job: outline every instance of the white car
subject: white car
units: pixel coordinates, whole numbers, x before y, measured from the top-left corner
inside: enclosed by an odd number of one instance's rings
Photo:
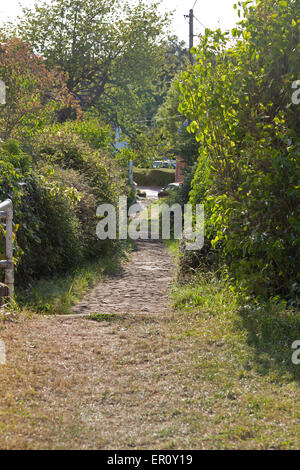
[[[158,197],[165,197],[169,195],[167,194],[173,193],[171,192],[179,190],[182,185],[182,183],[170,183],[160,191],[158,193]]]

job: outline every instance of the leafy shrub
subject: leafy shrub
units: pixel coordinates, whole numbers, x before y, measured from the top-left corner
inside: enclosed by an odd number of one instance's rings
[[[115,203],[117,195],[126,187],[122,182],[119,169],[115,161],[103,151],[94,149],[78,135],[66,128],[62,126],[58,131],[57,127],[45,129],[38,135],[35,145],[35,151],[36,161],[40,161],[59,166],[64,169],[72,169],[84,175],[86,181],[93,190],[98,204],[102,202],[108,202]]]
[[[96,236],[96,207],[102,202],[115,203],[119,194],[127,189],[116,163],[101,151],[93,149],[78,135],[71,132],[66,125],[41,131],[36,139],[33,158],[24,153],[16,141],[8,141],[0,147],[0,201],[11,196],[14,204],[14,220],[18,229],[16,239],[17,280],[27,281],[32,277],[39,277],[64,271],[81,263],[85,258],[97,256],[113,246],[113,241],[100,241]]]
[[[196,64],[192,70],[182,75],[179,85],[182,97],[179,110],[187,115],[191,122],[189,130],[195,134],[200,146],[200,158],[192,186],[191,203],[205,203],[206,219],[206,235],[213,250],[218,250],[241,286],[262,297],[282,295],[296,303],[300,295],[299,231],[300,227],[299,200],[300,149],[299,132],[300,124],[298,107],[291,103],[293,81],[297,79],[297,62],[300,50],[298,32],[300,3],[292,0],[283,2],[266,0],[255,5],[244,4],[244,20],[231,33],[236,39],[235,45],[230,44],[227,35],[218,30],[214,32],[207,30],[199,48],[195,50]]]
[[[13,201],[14,206],[15,242],[15,260],[18,267],[17,277],[24,279],[33,275],[38,276],[69,267],[74,261],[74,252],[80,253],[77,234],[78,228],[78,221],[73,212],[73,206],[74,202],[69,193],[60,188],[56,183],[48,181],[43,177],[38,175],[33,168],[31,157],[23,153],[17,142],[11,140],[0,147],[0,201],[10,197]]]
[[[64,128],[69,130],[69,131],[77,134],[94,149],[108,149],[112,152],[112,146],[114,135],[110,126],[106,124],[102,124],[99,120],[99,116],[93,117],[93,115],[86,114],[85,119],[73,121],[69,121],[65,123]]]
[[[15,219],[19,224],[17,239],[23,253],[18,271],[19,278],[27,279],[31,276],[38,277],[69,269],[82,260],[83,254],[80,241],[80,223],[73,210],[74,202],[68,193],[56,183],[51,183],[41,176],[33,175],[27,182],[26,190],[22,199],[22,204]]]

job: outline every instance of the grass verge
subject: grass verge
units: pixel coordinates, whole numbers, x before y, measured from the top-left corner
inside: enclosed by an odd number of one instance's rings
[[[106,276],[114,274],[118,272],[120,268],[120,261],[127,258],[132,248],[129,243],[126,247],[120,248],[113,254],[108,254],[96,260],[91,261],[71,272],[54,277],[50,279],[42,279],[37,281],[31,286],[25,290],[17,292],[16,298],[18,305],[22,308],[36,313],[47,314],[69,314],[73,305],[81,299],[89,289],[93,288],[100,280]]]
[[[300,310],[288,309],[284,303],[275,303],[262,304],[252,299],[239,299],[234,290],[228,284],[213,273],[197,272],[196,276],[183,286],[175,286],[173,290],[174,309],[180,314],[177,321],[177,340],[183,341],[189,336],[194,343],[194,350],[189,359],[190,364],[188,373],[182,366],[177,372],[182,376],[197,377],[205,390],[199,403],[200,408],[190,420],[191,425],[197,429],[203,426],[203,414],[205,410],[210,416],[210,424],[206,433],[207,444],[216,448],[262,448],[275,449],[298,448],[300,444],[298,423],[300,416],[300,366],[292,363],[292,343],[300,337]]]
[[[134,181],[140,186],[144,186],[163,187],[175,181],[175,169],[154,169],[138,168],[134,168],[133,177]]]
[[[178,252],[179,240],[172,239],[168,240],[169,239],[164,239],[163,241],[165,245],[168,249],[171,255],[174,257],[175,261],[179,260],[178,259]]]

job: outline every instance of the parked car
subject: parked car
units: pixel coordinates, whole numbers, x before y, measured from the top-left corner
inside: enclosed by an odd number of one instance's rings
[[[176,167],[176,160],[161,160],[157,161],[154,161],[153,164],[153,168],[171,168],[175,169]]]
[[[159,198],[168,196],[171,193],[175,191],[178,191],[179,189],[182,185],[182,183],[170,183],[168,185],[158,192],[158,196]]]
[[[162,167],[165,168],[174,168],[175,170],[176,166],[176,161],[174,160],[164,160],[162,163]]]

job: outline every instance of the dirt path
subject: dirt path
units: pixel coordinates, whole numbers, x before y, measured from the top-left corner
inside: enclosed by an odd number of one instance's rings
[[[129,261],[124,265],[120,273],[99,283],[82,301],[75,306],[71,315],[27,318],[17,322],[0,324],[1,336],[7,348],[7,364],[0,371],[0,448],[63,449],[103,449],[158,448],[167,447],[170,437],[167,431],[174,408],[174,402],[181,401],[176,372],[172,366],[178,354],[178,347],[171,347],[169,323],[172,317],[169,301],[170,287],[174,273],[174,263],[162,241],[138,241]],[[99,321],[88,319],[89,315],[96,317]],[[146,207],[149,201],[143,203]]]
[[[145,312],[149,312],[160,315],[168,309],[169,297],[169,289],[173,274],[173,264],[165,247],[160,241],[140,241],[136,243],[136,250],[132,253],[131,262],[125,265],[121,273],[102,282],[79,303],[73,309],[74,313],[88,314],[95,313],[128,313],[137,314]]]
[[[299,448],[299,389],[297,383],[280,381],[273,370],[269,376],[261,373],[261,365],[256,369],[256,356],[246,341],[245,331],[237,329],[236,322],[238,317],[231,314],[232,305],[228,306],[214,284],[202,284],[203,294],[210,301],[215,294],[220,308],[217,314],[212,310],[213,302],[206,307],[195,311],[187,309],[174,312],[168,308],[168,296],[173,264],[164,246],[158,243],[138,243],[138,248],[120,275],[98,285],[74,311],[80,312],[69,316],[18,318],[18,322],[0,322],[0,337],[5,343],[7,365],[0,365],[0,449],[274,449]],[[110,313],[104,317],[94,315],[99,321],[87,319],[90,313]]]
[[[124,448],[155,448],[168,447],[169,437],[166,427],[170,425],[169,411],[174,409],[174,402],[181,401],[176,374],[172,366],[179,352],[177,347],[171,347],[168,328],[172,314],[168,306],[170,284],[172,279],[174,266],[168,251],[161,242],[141,241],[120,274],[97,285],[74,309],[74,315],[58,317],[37,317],[2,325],[1,336],[5,342],[7,350],[7,364],[2,372],[0,385],[1,409],[5,410],[0,417],[0,448]],[[84,315],[94,313],[116,314],[101,322],[87,320]]]

